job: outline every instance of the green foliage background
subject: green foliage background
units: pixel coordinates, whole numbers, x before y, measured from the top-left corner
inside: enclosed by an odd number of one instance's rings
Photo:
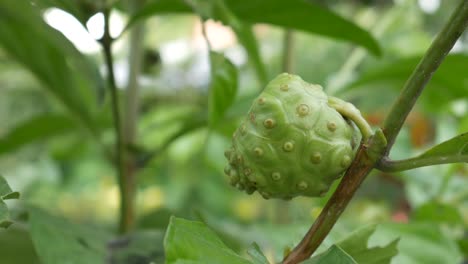
[[[328,93],[354,103],[372,124],[378,127],[406,80],[458,2],[454,0],[444,1],[434,13],[425,13],[415,1],[309,1],[251,0],[197,1],[149,0],[136,11],[124,1],[108,1],[128,26],[118,39],[113,52],[118,76],[128,76],[129,32],[139,23],[145,22],[144,61],[140,78],[140,109],[137,124],[137,143],[127,148],[139,163],[136,203],[137,226],[132,234],[117,236],[119,196],[115,170],[103,148],[114,143],[109,94],[105,86],[107,76],[101,52],[84,53],[62,34],[43,21],[49,8],[60,8],[73,15],[83,26],[106,2],[43,0],[27,1],[3,0],[0,5],[0,172],[9,184],[0,182],[0,221],[14,222],[9,228],[0,230],[0,263],[176,263],[270,263],[281,261],[284,252],[296,245],[325,204],[331,193],[323,198],[298,198],[291,201],[264,200],[257,194],[249,196],[229,186],[223,172],[225,161],[223,152],[229,145],[233,131],[267,81],[283,71],[283,37],[286,29],[295,30],[291,71],[309,82],[322,85]],[[462,263],[468,259],[468,166],[464,163],[421,168],[398,173],[372,172],[316,255],[306,263],[391,263],[426,263]],[[418,155],[434,145],[468,131],[468,36],[466,31],[434,76],[409,117],[391,153],[391,158],[402,159]],[[207,21],[206,28],[212,50],[208,51],[200,29],[200,18]],[[122,104],[126,98],[126,82],[118,79],[118,90]],[[21,192],[21,200],[9,200],[18,196],[13,191]],[[459,139],[460,145],[468,143],[465,137]]]

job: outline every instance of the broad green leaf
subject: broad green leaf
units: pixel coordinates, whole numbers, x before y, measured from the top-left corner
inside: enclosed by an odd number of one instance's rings
[[[172,217],[165,236],[164,243],[167,264],[184,263],[202,264],[211,263],[236,264],[250,264],[252,263],[238,255],[224,244],[213,231],[212,231],[204,224],[200,222],[191,221],[178,218]]]
[[[12,190],[6,181],[1,175],[0,178],[0,227],[5,228],[9,227],[13,222],[10,218],[10,214],[7,206],[4,201],[4,200],[11,199],[18,199],[19,197],[19,193]]]
[[[80,53],[63,35],[46,24],[43,20],[39,9],[28,1],[2,0],[0,4],[0,45],[8,55],[20,63],[35,75],[41,82],[44,88],[51,93],[78,119],[91,130],[94,130],[91,114],[96,111],[96,91],[100,89],[103,83],[96,66]]]
[[[430,201],[417,208],[412,214],[412,218],[420,222],[446,223],[454,225],[463,225],[463,219],[459,211],[456,207],[446,204],[444,204],[438,201]]]
[[[10,131],[4,136],[0,138],[0,155],[6,153],[16,150],[18,148],[38,140],[43,140],[49,137],[61,134],[76,129],[76,125],[73,119],[63,115],[51,113],[36,116],[22,123]]]
[[[210,52],[211,72],[211,82],[208,101],[209,115],[209,124],[214,125],[222,119],[226,111],[232,104],[235,98],[238,86],[238,75],[237,68],[226,58],[221,54],[214,52]]]
[[[247,252],[252,259],[253,263],[256,264],[269,264],[269,262],[262,252],[258,244],[254,243],[248,248]]]
[[[368,226],[355,231],[345,239],[337,243],[337,245],[353,258],[357,263],[362,264],[387,264],[391,263],[392,258],[398,254],[397,245],[399,240],[397,239],[382,247],[373,247],[369,248],[367,247],[368,241],[371,235],[375,232],[376,226],[372,225],[373,226]]]
[[[328,9],[318,4],[303,0],[291,0],[286,2],[282,0],[225,0],[228,6],[241,20],[253,23],[264,23],[321,35],[350,42],[364,47],[375,55],[380,55],[381,51],[379,45],[369,32],[361,28],[352,22],[340,16]]]
[[[105,231],[92,226],[73,223],[60,217],[52,215],[42,209],[31,207],[29,210],[29,216],[31,232],[31,236],[38,255],[42,263],[53,264],[61,264],[66,263],[70,264],[97,263],[104,263],[107,255],[107,242],[111,240],[111,235]]]
[[[319,5],[301,0],[291,0],[286,2],[282,0],[225,0],[224,2],[237,18],[243,22],[253,24],[264,23],[321,35],[337,39],[351,42],[364,47],[373,53],[379,55],[380,53],[380,48],[377,42],[369,33],[350,21]],[[158,14],[179,13],[188,13],[192,9],[182,0],[152,0],[147,3],[145,7],[130,20],[130,25],[140,19]]]
[[[147,263],[164,264],[164,256],[163,241],[164,235],[161,231],[151,230],[147,230],[145,231],[141,231],[120,237],[109,242],[108,245],[108,251],[107,258],[109,263],[118,264]]]
[[[370,240],[370,245],[381,245],[390,239],[400,238],[398,245],[398,255],[393,259],[393,263],[404,264],[424,263],[425,264],[456,263],[462,263],[462,256],[458,247],[454,239],[449,237],[441,230],[439,226],[432,223],[419,223],[399,224],[389,223],[387,224],[380,224],[378,229]]]
[[[361,262],[357,262],[349,255],[342,249],[338,246],[334,245],[332,245],[327,251],[310,259],[311,260],[304,261],[303,264],[332,264],[330,263],[337,264],[357,264]]]
[[[23,228],[16,226],[11,226],[13,227],[4,230],[0,230],[0,262],[8,264],[38,264],[40,263],[31,240],[30,234]]]
[[[468,55],[464,54],[450,54],[444,60],[427,85],[421,97],[421,101],[428,109],[432,109],[445,111],[447,108],[447,104],[455,100],[463,98],[467,98],[468,92],[468,80],[466,76],[466,70],[468,67]],[[422,57],[418,56],[415,57],[403,58],[395,60],[380,66],[375,66],[367,70],[356,80],[348,85],[348,89],[353,89],[370,87],[375,86],[383,87],[391,89],[400,90]]]

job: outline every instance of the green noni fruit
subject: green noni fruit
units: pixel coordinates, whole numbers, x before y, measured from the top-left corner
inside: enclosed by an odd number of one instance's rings
[[[333,97],[328,97],[323,91],[321,86],[307,83],[298,76],[284,73],[272,80],[254,102],[247,116],[238,129],[234,133],[232,147],[224,153],[229,163],[225,168],[225,172],[229,179],[230,184],[250,194],[257,191],[265,198],[275,198],[290,199],[297,196],[322,196],[328,191],[333,181],[340,178],[353,161],[361,136],[358,130],[350,119],[357,119],[361,117],[359,111],[352,105]],[[356,122],[361,130],[361,119]],[[364,128],[369,130],[365,123]]]

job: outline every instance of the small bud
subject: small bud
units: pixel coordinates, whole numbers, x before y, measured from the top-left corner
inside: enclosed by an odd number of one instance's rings
[[[297,184],[297,188],[302,191],[307,189],[308,185],[305,181],[302,181]]]
[[[264,152],[263,152],[262,148],[258,147],[255,147],[253,150],[254,153],[257,157],[261,157],[262,156]]]
[[[287,152],[291,152],[294,148],[294,143],[290,141],[288,141],[284,143],[283,146],[283,150]]]
[[[274,127],[275,127],[276,124],[274,120],[270,118],[266,118],[268,119],[265,119],[263,123],[264,127],[270,129]]]
[[[281,174],[278,172],[273,172],[271,176],[274,181],[279,181],[281,178]]]
[[[301,104],[296,108],[296,112],[297,112],[299,116],[303,117],[307,115],[309,112],[309,107],[305,104]]]
[[[336,123],[332,122],[328,122],[327,125],[328,130],[332,132],[334,132],[336,129],[337,128]]]
[[[313,153],[310,159],[312,163],[313,163],[317,164],[321,162],[322,158],[321,154],[317,152]]]

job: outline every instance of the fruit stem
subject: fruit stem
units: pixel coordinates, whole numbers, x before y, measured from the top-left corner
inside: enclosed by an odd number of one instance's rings
[[[389,152],[394,142],[396,137],[406,118],[422,91],[434,72],[453,46],[458,38],[466,28],[468,23],[468,1],[461,0],[459,6],[457,7],[447,23],[438,35],[406,83],[401,94],[393,106],[384,123],[384,131],[377,130],[374,136],[370,137],[369,141],[364,141],[360,146],[353,162],[334,193],[316,220],[302,240],[283,260],[283,264],[295,264],[309,258],[315,251],[328,234],[350,201],[362,182],[380,159]],[[385,141],[389,141],[384,148]]]
[[[363,137],[363,141],[367,141],[373,134],[372,129],[368,123],[363,117],[359,110],[352,104],[335,97],[329,96],[328,100],[328,104],[341,114],[343,116],[349,119],[355,123],[358,127]]]

